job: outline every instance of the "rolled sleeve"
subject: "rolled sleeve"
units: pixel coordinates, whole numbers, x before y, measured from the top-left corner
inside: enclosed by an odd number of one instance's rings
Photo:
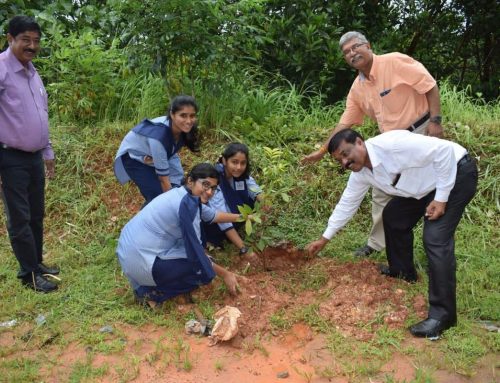
[[[213,210],[226,213],[230,213],[230,211],[227,205],[226,205],[224,197],[220,187],[218,187],[218,190],[216,194],[210,199],[208,207],[209,205]],[[232,223],[218,223],[220,230],[225,232],[225,231],[229,230],[233,227]]]
[[[216,216],[216,210],[212,208],[212,207],[205,204],[202,204],[201,215],[201,220],[208,223],[213,223],[214,220]]]
[[[253,177],[249,177],[246,182],[249,194],[252,199],[255,200],[258,195],[262,193],[262,190]]]

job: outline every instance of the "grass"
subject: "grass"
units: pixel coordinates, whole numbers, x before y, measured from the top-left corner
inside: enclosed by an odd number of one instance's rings
[[[114,252],[120,229],[143,202],[134,187],[117,185],[110,166],[121,138],[143,114],[160,114],[167,101],[166,95],[159,100],[164,84],[153,78],[142,78],[138,83],[143,102],[130,122],[102,122],[92,126],[79,126],[75,124],[54,124],[51,132],[57,156],[57,179],[48,182],[46,193],[46,258],[49,264],[58,264],[61,268],[62,288],[54,294],[35,294],[21,287],[16,278],[17,263],[12,254],[4,226],[0,227],[2,237],[0,244],[0,322],[16,319],[20,324],[12,329],[0,329],[0,336],[12,330],[16,337],[15,346],[0,349],[0,381],[30,382],[44,380],[43,351],[54,344],[62,351],[75,344],[93,351],[82,360],[72,365],[66,377],[68,381],[95,381],[112,371],[110,366],[95,367],[91,364],[94,353],[113,355],[123,353],[122,333],[102,334],[98,331],[103,325],[143,327],[151,323],[165,330],[165,338],[152,346],[152,351],[140,359],[132,354],[121,374],[124,380],[134,379],[141,361],[171,365],[189,372],[195,364],[179,337],[186,319],[193,315],[176,313],[173,305],[160,312],[145,310],[134,303],[132,294],[117,262]],[[394,352],[406,353],[417,360],[415,382],[432,382],[433,369],[443,368],[467,375],[473,375],[478,360],[486,354],[500,352],[499,335],[478,329],[477,320],[500,321],[498,281],[500,277],[499,198],[500,159],[499,136],[500,106],[470,100],[464,92],[457,92],[447,83],[441,86],[446,135],[469,149],[479,159],[480,177],[478,193],[467,209],[456,235],[459,325],[438,343],[425,346],[434,351],[421,355],[402,345],[402,333],[381,328],[370,342],[360,342],[344,338],[318,314],[318,302],[274,313],[269,319],[275,331],[288,329],[301,320],[328,336],[328,349],[339,358],[334,371],[324,371],[328,375],[340,373],[349,377],[372,376]],[[254,176],[274,200],[274,206],[265,227],[265,236],[270,242],[288,239],[300,248],[321,234],[335,202],[340,196],[348,176],[327,158],[314,166],[299,166],[299,160],[325,138],[342,111],[342,104],[324,107],[315,99],[305,99],[295,89],[255,87],[245,83],[222,89],[193,90],[200,103],[201,126],[204,137],[202,153],[199,158],[187,152],[182,153],[184,164],[216,160],[224,145],[231,139],[244,140],[250,147]],[[369,231],[370,209],[368,196],[354,219],[328,246],[320,256],[352,263],[351,252],[353,248],[363,244]],[[282,280],[282,287],[288,291],[318,290],[327,277],[323,269],[313,267]],[[203,314],[210,318],[225,292],[222,287],[199,306]],[[420,228],[415,236],[415,259],[421,275],[425,274],[426,260],[420,241]],[[408,294],[426,294],[426,283],[420,283],[408,288]],[[268,353],[259,334],[248,347]],[[367,138],[376,132],[372,123],[360,128]],[[36,326],[35,319],[40,313],[47,317],[45,325]],[[291,198],[292,203],[283,203],[283,193]],[[215,370],[224,369],[221,361],[215,363]],[[447,356],[442,360],[436,352]]]

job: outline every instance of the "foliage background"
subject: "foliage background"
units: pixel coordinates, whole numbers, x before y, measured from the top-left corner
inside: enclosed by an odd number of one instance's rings
[[[409,54],[422,62],[439,81],[445,80],[476,97],[489,101],[496,100],[499,95],[499,60],[497,19],[500,12],[500,4],[494,0],[390,0],[377,1],[275,0],[214,0],[126,1],[66,0],[44,1],[0,0],[0,27],[4,30],[11,16],[22,13],[35,16],[42,25],[44,33],[44,50],[38,65],[51,94],[53,112],[60,119],[72,120],[129,119],[133,113],[134,105],[127,104],[133,99],[131,84],[150,73],[163,80],[169,94],[194,92],[196,82],[202,82],[203,88],[217,99],[235,82],[241,82],[241,73],[272,86],[293,85],[301,94],[320,95],[322,103],[331,105],[343,99],[356,74],[345,64],[337,45],[339,37],[348,30],[361,30],[371,42],[376,53],[398,51]],[[0,46],[5,46],[5,37],[1,37]]]

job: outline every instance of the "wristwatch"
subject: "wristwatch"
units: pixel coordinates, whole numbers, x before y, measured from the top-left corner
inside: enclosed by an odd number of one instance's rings
[[[239,255],[243,255],[249,252],[247,251],[249,250],[245,245],[244,247],[240,248],[239,253]]]
[[[437,116],[430,117],[429,121],[434,123],[441,124],[442,120],[442,119],[441,115],[435,115]]]

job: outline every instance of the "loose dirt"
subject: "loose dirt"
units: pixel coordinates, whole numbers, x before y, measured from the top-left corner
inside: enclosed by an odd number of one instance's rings
[[[396,352],[367,379],[366,375],[358,376],[355,371],[346,375],[332,351],[328,338],[319,331],[322,325],[334,326],[340,336],[362,342],[369,342],[380,327],[403,328],[410,313],[424,319],[426,313],[426,298],[420,295],[410,296],[407,291],[408,283],[380,275],[374,262],[366,260],[355,263],[339,263],[331,259],[311,258],[284,242],[280,247],[266,249],[260,256],[243,257],[233,267],[245,276],[240,279],[240,295],[233,297],[224,292],[218,280],[193,294],[196,303],[221,294],[220,303],[215,310],[227,305],[236,307],[242,312],[238,336],[232,340],[210,347],[208,338],[182,334],[176,339],[166,335],[166,330],[160,326],[150,325],[139,327],[123,324],[116,325],[114,334],[110,334],[110,341],[123,343],[118,352],[99,352],[74,341],[63,348],[48,344],[42,348],[51,361],[40,371],[44,382],[65,382],[69,380],[77,364],[88,362],[101,372],[84,381],[115,382],[119,381],[192,383],[207,382],[220,383],[317,382],[387,382],[388,375],[395,382],[411,381],[416,378],[417,368],[412,356]],[[441,382],[494,382],[496,369],[484,369],[476,376],[481,379],[469,378],[443,370],[437,370],[432,374]],[[431,346],[432,352],[439,353],[431,342],[407,336],[400,348],[409,347],[423,352]],[[3,331],[0,335],[0,347],[8,350],[21,341],[11,331]],[[31,354],[28,350],[11,354],[6,358],[13,358],[20,353]],[[188,305],[179,305],[177,309],[186,311],[192,308]],[[124,334],[119,340],[115,334]]]

